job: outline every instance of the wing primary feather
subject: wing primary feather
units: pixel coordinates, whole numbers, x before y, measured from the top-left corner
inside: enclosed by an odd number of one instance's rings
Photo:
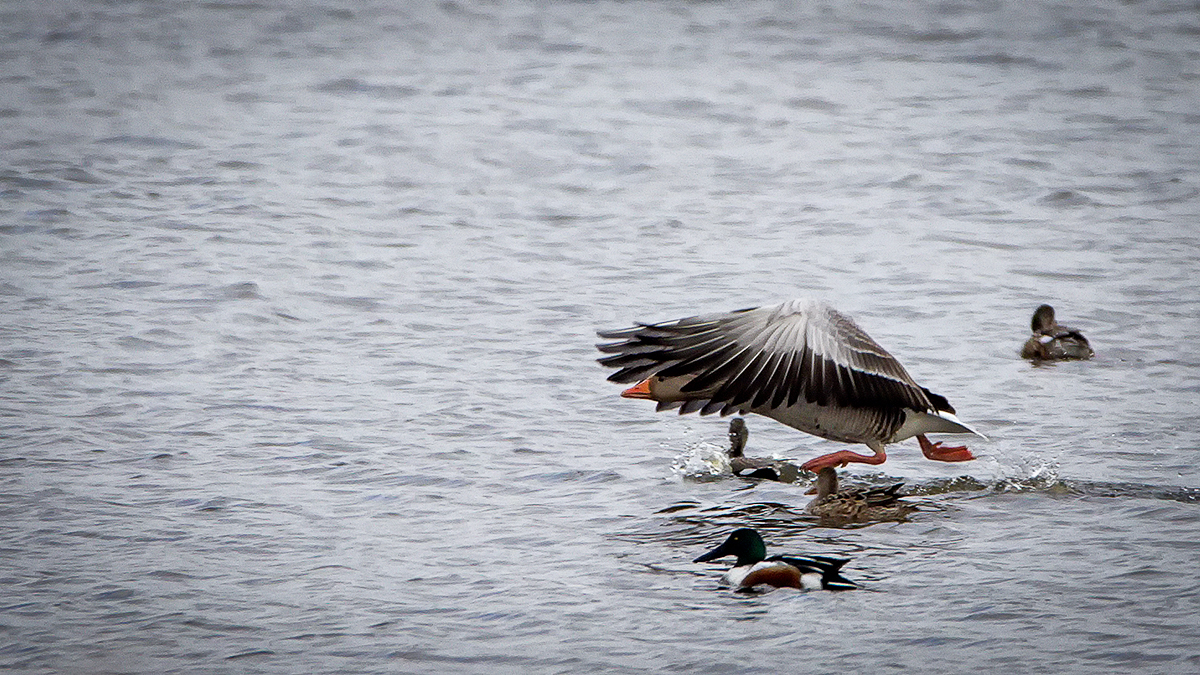
[[[780,371],[783,360],[786,355],[777,351],[771,353],[763,364],[762,368],[750,385],[750,391],[757,391],[751,402],[751,408],[761,408],[775,396],[775,392],[780,388],[786,387],[786,377],[781,375]]]
[[[638,382],[652,375],[659,368],[659,364],[625,368],[610,375],[606,380],[618,383],[625,383]]]
[[[721,385],[713,395],[714,399],[725,400],[734,405],[741,405],[750,401],[754,393],[750,386],[762,369],[767,358],[761,351],[749,355],[741,360],[742,366],[738,372]]]
[[[789,350],[782,355],[777,371],[779,379],[777,385],[772,393],[772,397],[768,403],[771,409],[778,408],[787,398],[789,392],[794,383],[794,379],[793,366],[796,352],[793,350]]]
[[[658,373],[664,377],[674,377],[702,372],[708,363],[722,361],[728,353],[737,349],[736,343],[730,343],[713,350],[708,350],[692,354],[673,364],[666,367]],[[696,383],[694,390],[701,390],[707,388],[700,383]],[[689,390],[693,390],[689,382]]]
[[[737,370],[745,359],[745,354],[749,348],[741,348],[735,343],[731,343],[732,348],[728,355],[722,354],[725,360],[710,367],[699,374],[683,387],[683,391],[705,391],[721,383],[722,387],[728,380],[732,371]]]
[[[822,361],[823,376],[822,381],[827,400],[834,404],[844,405],[844,394],[841,389],[838,378],[838,365],[832,360],[827,358]]]
[[[822,406],[828,405],[829,401],[825,381],[825,357],[816,351],[813,351],[810,367],[810,385],[812,396],[810,400]]]

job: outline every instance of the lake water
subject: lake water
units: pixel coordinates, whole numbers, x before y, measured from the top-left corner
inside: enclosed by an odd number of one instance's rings
[[[466,2],[14,2],[0,7],[0,666],[30,673],[508,673],[649,672],[1196,673],[1200,667],[1200,88],[1200,13],[1191,2]],[[847,483],[905,482],[923,509],[909,521],[836,530],[803,517],[806,487],[707,475],[700,460],[725,444],[726,419],[654,413],[649,403],[620,399],[596,360],[595,330],[817,296],[844,310],[991,440],[970,440],[977,462],[927,462],[912,441],[890,447],[886,465],[845,470]],[[720,567],[689,562],[741,525],[761,529],[772,551],[843,555],[860,592],[738,594],[719,587]],[[1045,301],[1093,341],[1094,361],[1036,367],[1017,358],[1034,307]],[[752,417],[750,453],[805,459],[843,447]]]

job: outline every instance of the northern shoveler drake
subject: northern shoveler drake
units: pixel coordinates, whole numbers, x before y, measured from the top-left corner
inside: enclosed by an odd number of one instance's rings
[[[903,520],[918,509],[913,505],[902,501],[898,492],[904,483],[898,483],[888,487],[862,490],[851,490],[839,491],[837,472],[830,466],[820,470],[817,477],[816,486],[817,497],[806,507],[806,511],[825,520],[860,522],[891,520]]]
[[[737,557],[735,564],[723,577],[723,581],[738,590],[748,590],[761,585],[812,590],[848,590],[857,588],[856,584],[840,575],[839,570],[849,560],[822,556],[790,556],[778,555],[767,558],[765,544],[757,531],[750,528],[743,528],[732,532],[721,545],[709,552],[696,558],[693,563],[705,562],[732,555]]]
[[[901,364],[846,316],[820,301],[794,300],[779,305],[687,318],[655,324],[639,323],[631,328],[597,332],[602,338],[620,340],[596,346],[608,356],[599,359],[601,364],[620,369],[607,378],[612,382],[637,384],[622,392],[622,397],[655,400],[659,411],[678,408],[681,413],[758,413],[810,434],[837,441],[866,444],[875,454],[865,455],[845,450],[817,457],[801,465],[810,472],[855,462],[877,465],[887,461],[884,446],[916,436],[927,459],[952,462],[975,459],[966,446],[944,447],[925,438],[927,433],[971,433],[984,436],[959,420],[947,399],[917,384]]]
[[[1032,334],[1022,347],[1021,357],[1037,361],[1048,360],[1085,360],[1094,356],[1094,352],[1086,338],[1078,330],[1058,324],[1055,318],[1055,312],[1052,306],[1044,304],[1035,309],[1031,322]]]
[[[730,422],[728,434],[730,442],[729,454],[731,470],[734,475],[747,478],[758,478],[790,483],[796,481],[799,475],[798,468],[789,462],[762,458],[744,457],[744,450],[748,437],[748,429],[743,418],[735,417]]]

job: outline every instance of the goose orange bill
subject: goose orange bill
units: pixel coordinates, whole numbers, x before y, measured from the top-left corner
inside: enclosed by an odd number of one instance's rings
[[[650,388],[650,379],[648,378],[631,387],[621,392],[621,396],[625,398],[648,399],[653,400],[653,395]]]

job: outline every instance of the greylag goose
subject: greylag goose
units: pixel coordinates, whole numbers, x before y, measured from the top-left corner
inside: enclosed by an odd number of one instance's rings
[[[619,369],[607,379],[619,383],[638,383],[622,392],[623,397],[657,401],[657,410],[679,409],[681,413],[758,413],[805,432],[836,441],[865,444],[874,452],[870,456],[844,450],[811,459],[801,467],[813,472],[854,462],[876,465],[886,462],[884,446],[916,436],[927,459],[955,462],[975,459],[965,446],[945,447],[926,438],[926,433],[979,433],[958,419],[946,398],[918,385],[898,361],[848,318],[823,302],[800,299],[769,307],[760,307],[599,332],[600,337],[618,341],[596,345],[607,356],[599,359],[600,364]]]
[[[758,478],[790,483],[795,482],[798,477],[798,470],[796,466],[788,462],[763,458],[745,457],[744,451],[748,438],[748,429],[743,418],[735,417],[730,422],[728,435],[730,442],[729,454],[731,471],[735,475],[746,478]]]
[[[904,520],[908,515],[917,510],[912,504],[901,501],[901,496],[897,494],[903,483],[898,483],[888,487],[862,490],[839,491],[837,474],[835,468],[827,467],[819,471],[816,483],[817,497],[806,507],[806,511],[825,520],[856,522],[891,520]]]
[[[767,558],[765,543],[757,531],[750,528],[743,528],[732,532],[723,543],[711,551],[696,558],[693,563],[705,562],[728,556],[736,556],[737,560],[732,568],[723,575],[722,582],[739,590],[749,590],[761,585],[816,590],[847,590],[858,588],[855,583],[841,576],[839,570],[849,560],[822,556],[792,556],[778,555]]]
[[[1031,320],[1032,334],[1025,343],[1021,352],[1021,357],[1037,361],[1044,360],[1085,360],[1095,355],[1087,340],[1078,330],[1057,324],[1053,307],[1044,303],[1036,309]]]

